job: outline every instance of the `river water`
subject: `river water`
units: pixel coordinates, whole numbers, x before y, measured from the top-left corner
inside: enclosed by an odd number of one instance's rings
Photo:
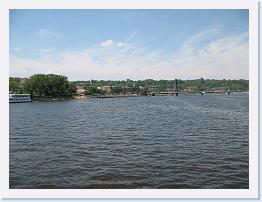
[[[173,96],[138,97],[107,99],[90,99],[63,101],[20,103],[9,104],[10,145],[9,180],[10,188],[76,188],[80,189],[91,188],[107,188],[111,189],[132,188],[169,188],[173,189],[186,188],[219,188],[228,189],[249,187],[248,124],[248,95],[182,95],[177,97]]]

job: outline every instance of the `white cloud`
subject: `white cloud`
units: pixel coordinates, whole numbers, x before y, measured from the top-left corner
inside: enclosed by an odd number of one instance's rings
[[[65,36],[64,34],[53,31],[46,29],[42,28],[40,29],[36,32],[38,36],[43,37],[54,38],[58,40],[59,40],[65,37]]]
[[[105,47],[113,45],[113,40],[111,39],[109,39],[105,41],[100,44],[101,46]]]
[[[57,74],[63,74],[67,76],[72,80],[105,79],[143,79],[147,78],[162,79],[172,79],[176,78],[187,79],[192,79],[201,77],[218,79],[225,78],[237,79],[241,78],[248,79],[248,34],[246,33],[236,36],[229,36],[217,39],[201,45],[198,43],[213,32],[204,32],[196,35],[186,41],[179,51],[171,54],[167,54],[160,51],[153,50],[148,47],[141,47],[130,44],[126,45],[122,42],[115,42],[111,39],[105,41],[100,44],[102,46],[94,46],[94,47],[76,51],[72,50],[66,50],[56,54],[47,52],[38,58],[24,58],[13,55],[10,56],[10,75],[15,76],[29,76],[36,73],[44,73],[50,71]],[[103,47],[110,47],[110,49]]]
[[[119,42],[118,43],[119,48],[120,47],[127,46],[128,44],[129,43],[124,43],[121,41]]]
[[[248,38],[248,33],[244,33],[237,36],[230,36],[218,39],[207,44],[201,47],[196,48],[193,43],[190,45],[185,46],[176,54],[172,63],[177,66],[181,70],[180,74],[186,76],[190,70],[192,74],[196,77],[217,78],[243,78],[248,79],[249,65],[249,60],[248,49],[249,51],[247,36]]]
[[[115,46],[122,47],[128,46],[130,44],[121,41],[117,42],[112,40],[113,39],[109,39],[107,40],[106,40],[101,43],[100,42],[100,46],[105,47],[111,47]]]

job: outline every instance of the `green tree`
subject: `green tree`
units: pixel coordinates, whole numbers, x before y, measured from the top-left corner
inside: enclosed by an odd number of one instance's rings
[[[96,95],[101,94],[102,90],[97,88],[99,87],[95,84],[92,85],[88,86],[87,88],[86,95]]]
[[[15,92],[19,90],[19,82],[15,81],[16,80],[13,80],[9,81],[9,91]]]
[[[24,83],[24,87],[25,91],[27,91],[31,93],[35,96],[44,97],[56,97],[71,96],[75,94],[76,90],[76,88],[74,84],[69,83],[69,82],[65,76],[52,74],[46,74],[48,75],[42,74],[36,74],[32,76]]]
[[[117,84],[113,86],[112,91],[113,94],[121,94],[123,92],[122,85],[118,84]]]

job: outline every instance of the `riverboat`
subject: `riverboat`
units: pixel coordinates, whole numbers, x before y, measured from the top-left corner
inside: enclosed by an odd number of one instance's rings
[[[16,103],[27,102],[31,102],[32,100],[30,94],[9,94],[9,103]]]

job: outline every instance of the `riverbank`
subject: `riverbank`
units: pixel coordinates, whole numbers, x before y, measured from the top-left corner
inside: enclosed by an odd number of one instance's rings
[[[135,97],[146,96],[148,95],[136,95],[132,94],[134,95],[107,95],[93,96],[89,97],[92,98],[116,98],[131,97]]]
[[[73,99],[73,97],[33,97],[32,101],[64,101]]]
[[[78,100],[83,99],[100,98],[116,98],[131,97],[135,97],[144,96],[142,95],[98,95],[94,96],[80,96],[64,97],[33,97],[33,101],[59,101],[74,100],[72,99]]]
[[[81,96],[63,97],[33,97],[33,101],[58,101],[75,100],[87,99],[96,98],[100,98],[98,99],[107,98],[120,98],[135,97],[139,97],[158,96],[176,96],[173,94],[161,94],[153,93],[155,94],[141,95],[136,94],[122,95],[105,95],[87,96]],[[179,93],[178,96],[189,95],[201,95],[201,93]],[[232,92],[230,94],[236,95],[249,94],[246,92],[241,92],[243,93],[237,92]],[[214,93],[206,92],[202,95],[207,94],[216,94],[227,95],[227,93]]]

